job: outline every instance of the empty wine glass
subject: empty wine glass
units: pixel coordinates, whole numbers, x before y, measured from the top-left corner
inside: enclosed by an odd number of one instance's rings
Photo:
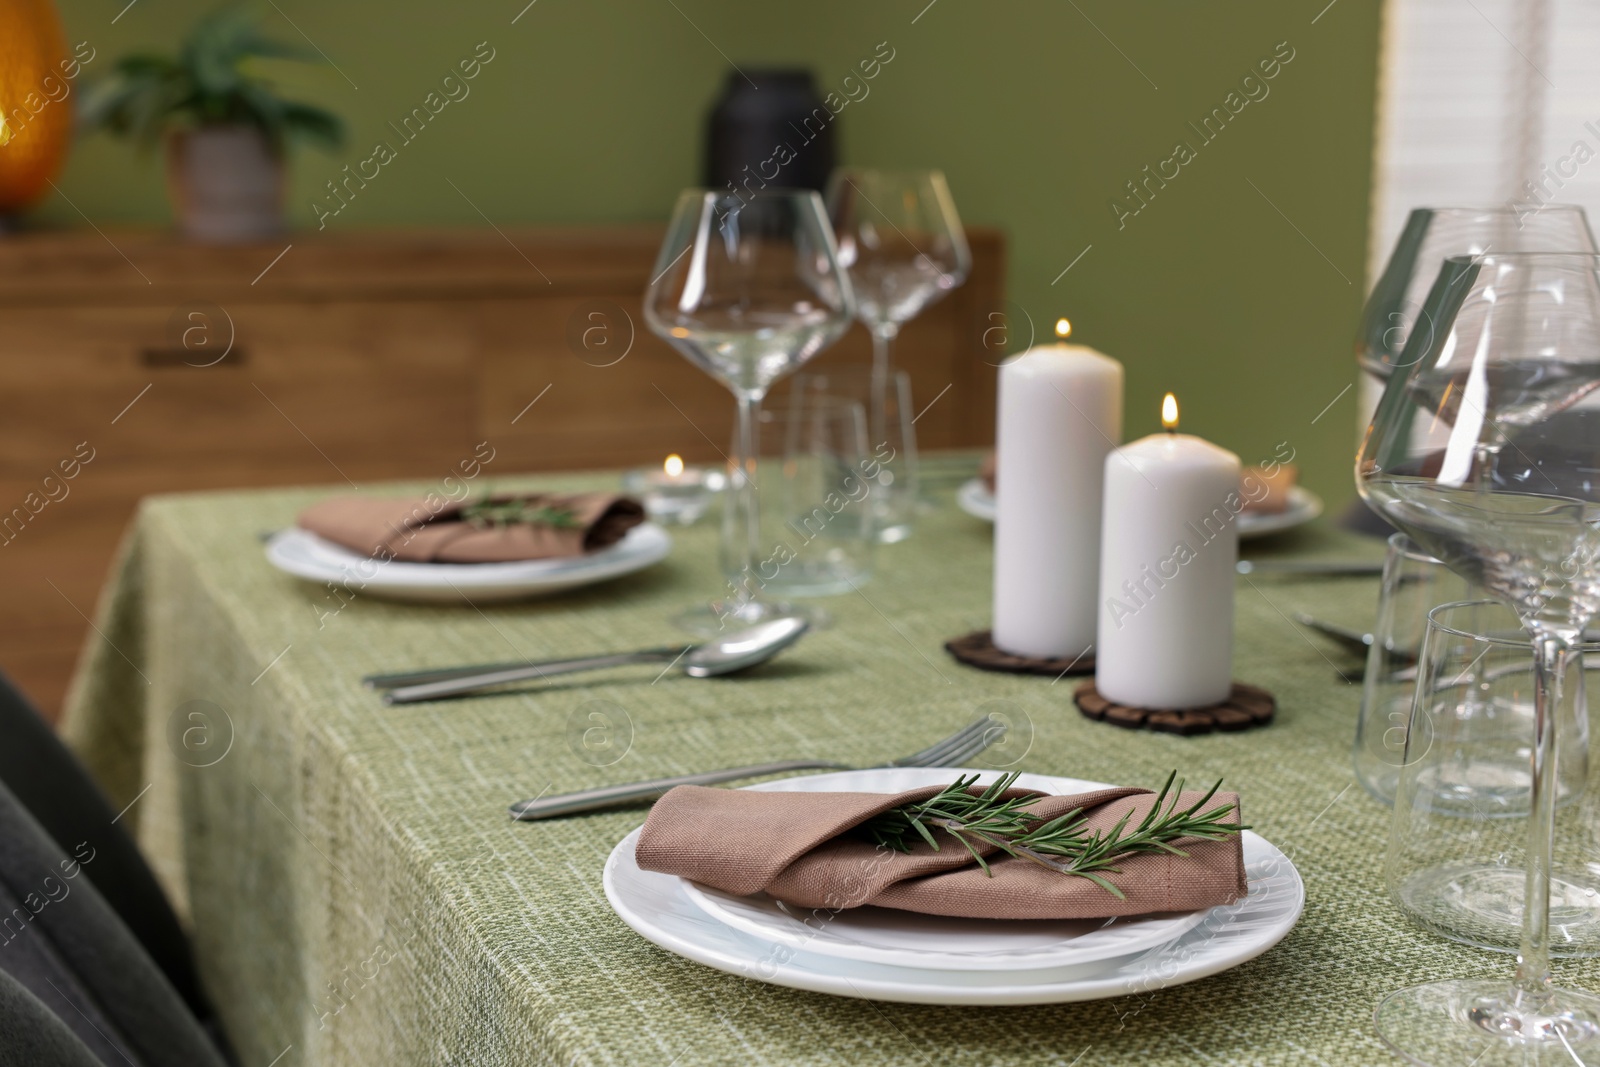
[[[843,270],[821,197],[810,191],[766,191],[750,194],[689,190],[680,196],[645,294],[644,313],[650,328],[696,365],[727,386],[737,398],[737,431],[730,463],[727,501],[733,528],[729,550],[730,568],[736,575],[726,595],[679,618],[687,628],[703,634],[792,612],[791,607],[764,602],[752,564],[759,554],[760,527],[753,434],[762,399],[775,382],[835,342],[848,327],[855,310],[849,279]]]
[[[857,314],[873,336],[872,392],[868,408],[869,431],[874,448],[889,440],[893,411],[891,344],[903,325],[966,278],[971,266],[971,254],[944,175],[938,170],[898,171],[846,168],[834,172],[828,187],[829,212],[839,244],[841,262],[849,272],[857,303]],[[883,539],[899,540],[910,528],[893,522],[882,526]],[[888,494],[913,494],[915,477],[899,478],[899,488],[887,487]]]
[[[1356,465],[1357,484],[1369,504],[1441,561],[1511,607],[1532,641],[1534,693],[1528,750],[1526,878],[1518,965],[1513,980],[1462,980],[1428,983],[1395,992],[1381,1003],[1374,1017],[1381,1037],[1410,1060],[1435,1066],[1591,1062],[1600,1055],[1600,996],[1553,985],[1549,967],[1551,886],[1558,734],[1568,661],[1600,604],[1600,417],[1593,394],[1600,386],[1600,257],[1584,254],[1525,253],[1447,258],[1421,312],[1435,329],[1413,330],[1373,418]]]

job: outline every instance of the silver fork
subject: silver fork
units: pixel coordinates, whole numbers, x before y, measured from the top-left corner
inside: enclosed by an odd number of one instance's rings
[[[707,785],[792,771],[816,769],[841,770],[863,769],[834,761],[801,759],[737,767],[697,774],[635,782],[522,801],[509,806],[511,817],[518,820],[539,820],[655,800],[678,785]],[[958,766],[1002,739],[1007,731],[1006,723],[986,714],[954,734],[919,752],[866,769],[905,767],[931,767]]]

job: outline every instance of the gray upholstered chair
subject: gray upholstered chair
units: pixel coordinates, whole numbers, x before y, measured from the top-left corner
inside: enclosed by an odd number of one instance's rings
[[[98,888],[101,878],[124,889],[125,899],[145,908],[151,904],[116,881],[131,870],[149,873],[125,836],[118,837],[109,812],[98,822],[89,798],[69,791],[70,781],[56,783],[68,812],[51,811],[59,833],[78,838],[65,848],[52,837],[10,788],[0,784],[0,970],[52,1011],[85,1049],[109,1067],[223,1067],[227,1061],[199,1019]],[[6,754],[37,739],[8,734]],[[39,774],[25,776],[40,797]],[[152,880],[149,887],[163,908],[167,905]]]
[[[0,785],[0,968],[52,1011],[104,1064],[145,1067],[223,1067],[225,1060],[194,1015],[87,876],[103,857],[91,843],[77,846],[71,855],[59,848],[9,789]]]
[[[0,782],[7,786],[62,851],[70,854],[83,842],[94,849],[97,857],[86,874],[198,1018],[207,1019],[211,1014],[193,964],[187,939],[153,874],[131,838],[114,819],[117,815],[85,770],[28,701],[4,675],[0,673],[0,734],[7,742],[0,746]]]
[[[90,1049],[77,1039],[64,1022],[17,981],[0,971],[0,1067],[100,1067],[101,1062]]]

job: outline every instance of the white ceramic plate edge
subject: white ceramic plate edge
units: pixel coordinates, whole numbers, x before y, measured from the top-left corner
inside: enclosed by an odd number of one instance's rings
[[[671,535],[654,522],[632,528],[618,544],[578,559],[541,560],[475,564],[379,563],[294,526],[277,532],[266,542],[265,555],[270,565],[294,577],[313,582],[341,582],[371,596],[426,602],[482,602],[538,596],[609,580],[649,567],[669,555],[672,545]]]
[[[957,490],[956,499],[961,510],[972,517],[992,523],[996,517],[996,501],[994,496],[980,478],[972,478],[962,484]]]
[[[1325,508],[1322,499],[1301,485],[1290,488],[1288,508],[1284,512],[1269,514],[1242,514],[1239,520],[1239,536],[1243,539],[1265,536],[1302,525],[1318,517]],[[995,498],[979,478],[973,478],[962,484],[956,494],[957,503],[963,512],[983,521],[994,522],[996,515]]]
[[[1289,506],[1285,511],[1278,513],[1241,515],[1239,536],[1246,539],[1264,536],[1296,527],[1312,521],[1322,513],[1324,505],[1320,497],[1301,486],[1293,486],[1289,492]]]
[[[739,899],[697,883],[685,882],[682,888],[687,898],[711,917],[756,938],[802,948],[815,955],[884,965],[905,966],[935,970],[1042,971],[1078,966],[1126,956],[1176,939],[1204,920],[1204,912],[1186,913],[1160,919],[1126,920],[1051,946],[990,952],[945,952],[877,947],[830,936],[826,929],[805,934],[785,923],[781,926],[746,916],[738,907]]]

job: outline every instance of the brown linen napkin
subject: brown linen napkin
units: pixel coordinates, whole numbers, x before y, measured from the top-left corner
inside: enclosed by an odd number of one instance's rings
[[[834,910],[869,905],[937,915],[1003,919],[1084,919],[1196,910],[1233,902],[1247,895],[1240,835],[1217,841],[1178,841],[1187,857],[1156,854],[1133,855],[1117,863],[1122,873],[1105,876],[1127,896],[1121,900],[1089,880],[984,849],[994,877],[986,876],[959,841],[939,829],[940,851],[919,843],[910,854],[890,850],[844,832],[881,812],[934,796],[941,787],[929,786],[897,794],[774,792],[681,786],[669,791],[651,810],[637,843],[636,860],[641,868],[680,876],[741,896],[762,892],[794,906]],[[1107,831],[1128,811],[1135,825],[1155,801],[1153,792],[1135,788],[1109,788],[1081,794],[1045,797],[1027,809],[1046,820],[1083,807],[1090,827]],[[1217,793],[1213,803],[1238,805],[1236,794]],[[1185,791],[1179,803],[1192,804],[1204,794]]]
[[[518,523],[501,526],[475,526],[459,519],[465,504],[434,498],[388,498],[344,496],[330,498],[305,509],[297,518],[297,525],[330,541],[372,557],[413,562],[466,563],[503,562],[577,556],[615,544],[631,529],[644,521],[644,509],[636,500],[610,493],[557,494],[494,495],[492,501],[525,500],[534,505],[570,511],[576,524],[569,526]]]

